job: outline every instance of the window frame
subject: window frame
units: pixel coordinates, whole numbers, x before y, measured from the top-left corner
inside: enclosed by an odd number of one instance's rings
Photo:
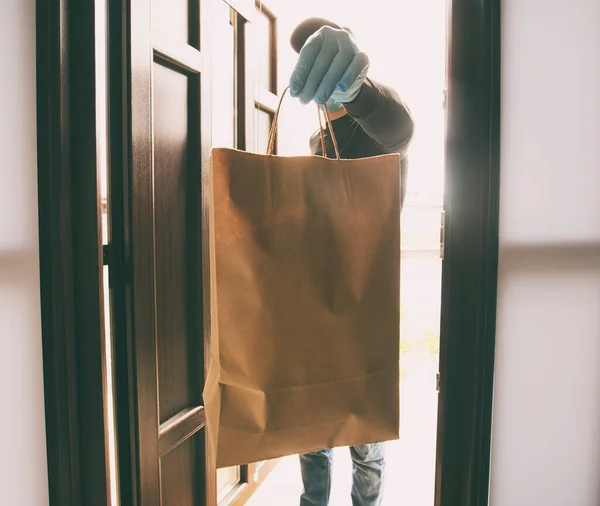
[[[232,8],[232,23],[234,27],[236,53],[234,57],[235,73],[235,85],[234,89],[236,122],[234,126],[235,134],[235,148],[245,150],[254,145],[259,133],[255,131],[254,117],[260,110],[270,114],[272,122],[278,99],[276,94],[277,88],[277,57],[276,16],[260,0],[256,0],[253,10],[249,10],[245,3],[225,1]],[[256,69],[253,64],[253,60],[247,57],[250,53],[247,25],[252,23],[256,16],[261,15],[257,10],[262,8],[262,12],[267,13],[271,23],[269,52],[271,60],[270,71],[270,78],[271,90],[262,89],[256,86]],[[279,462],[275,460],[271,461],[240,466],[240,479],[218,504],[222,506],[241,506],[246,503]]]

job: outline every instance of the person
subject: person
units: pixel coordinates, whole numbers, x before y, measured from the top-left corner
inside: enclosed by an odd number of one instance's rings
[[[408,108],[393,89],[370,78],[368,56],[359,50],[352,31],[323,18],[310,18],[297,25],[289,41],[299,57],[290,78],[290,93],[304,104],[315,102],[328,108],[341,159],[363,158],[396,152],[402,154],[402,202],[405,196],[407,165],[405,155],[413,134],[413,119]],[[353,482],[351,494],[353,506],[376,506],[381,504],[383,490],[384,460],[384,443],[350,447],[353,469]],[[304,488],[300,501],[300,506],[327,506],[330,498],[333,453],[330,448],[300,456],[301,471]],[[335,152],[330,132],[325,129],[325,153],[322,152],[319,130],[310,137],[311,154],[335,157]]]

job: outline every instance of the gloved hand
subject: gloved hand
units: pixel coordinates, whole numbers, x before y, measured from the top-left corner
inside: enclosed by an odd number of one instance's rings
[[[359,50],[351,34],[344,30],[339,30],[325,26],[309,37],[300,52],[298,61],[290,78],[290,91],[292,96],[300,98],[301,103],[306,104],[313,100],[318,104],[327,104],[328,110],[333,111],[340,109],[344,103],[352,102],[358,94],[367,76],[369,65],[369,59],[367,55]]]

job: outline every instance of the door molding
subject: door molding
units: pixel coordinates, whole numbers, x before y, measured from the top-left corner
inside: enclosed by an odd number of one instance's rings
[[[483,506],[488,504],[494,367],[498,250],[500,154],[500,0],[449,0],[449,35],[448,72],[445,210],[445,239],[443,276],[440,357],[440,384],[436,470],[436,506]]]

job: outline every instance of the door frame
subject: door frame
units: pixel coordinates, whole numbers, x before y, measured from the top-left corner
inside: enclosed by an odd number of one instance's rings
[[[102,254],[98,244],[99,217],[95,143],[94,84],[94,0],[37,0],[37,98],[40,267],[46,426],[50,506],[107,505],[102,361],[103,319],[101,292]],[[488,502],[494,362],[497,272],[500,121],[500,0],[449,0],[450,16],[448,123],[445,211],[446,216],[440,354],[440,383],[435,506],[484,506]]]
[[[448,0],[448,61],[446,172],[444,207],[442,293],[438,427],[436,462],[435,506],[465,505],[483,506],[488,504],[489,495],[497,288],[500,171],[501,27],[501,0]]]
[[[37,0],[36,5],[36,82],[39,233],[43,362],[48,475],[50,504],[65,506],[107,506],[107,480],[103,368],[104,360],[104,319],[102,293],[102,253],[98,243],[100,234],[99,189],[96,173],[95,59],[94,0]]]

